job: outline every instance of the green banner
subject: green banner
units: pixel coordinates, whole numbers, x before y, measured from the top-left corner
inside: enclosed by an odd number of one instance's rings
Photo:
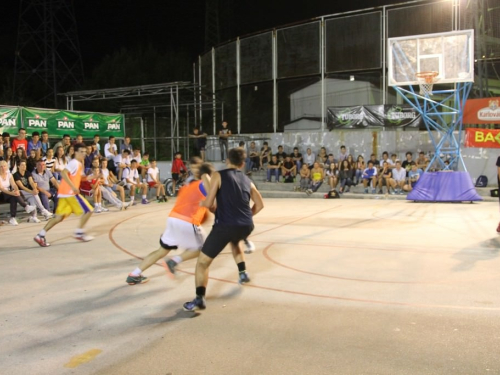
[[[1,106],[0,109],[0,133],[7,132],[12,135],[17,135],[18,130],[21,126],[21,112],[20,107],[5,107]]]
[[[119,138],[124,137],[124,115],[118,114],[108,114],[70,111],[37,109],[31,108],[22,108],[22,114],[23,126],[27,131],[28,135],[35,131],[40,131],[45,130],[49,133],[49,137],[55,137],[67,134],[73,137],[80,134],[85,138],[90,138],[97,134],[103,137],[108,137],[112,135]]]

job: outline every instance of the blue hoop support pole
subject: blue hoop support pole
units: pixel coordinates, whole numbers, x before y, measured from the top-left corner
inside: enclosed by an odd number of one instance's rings
[[[438,100],[431,99],[429,95],[422,95],[416,92],[413,86],[409,86],[409,89],[396,86],[394,88],[402,98],[418,112],[422,115],[423,120],[434,148],[435,153],[426,169],[426,172],[437,161],[444,170],[448,170],[454,165],[461,164],[465,172],[467,170],[461,154],[461,148],[463,120],[463,109],[472,87],[472,82],[467,82],[463,83],[457,83],[455,89],[439,90],[432,91],[433,95],[440,96],[445,95]],[[446,155],[450,157],[448,166],[441,158],[441,155]],[[433,130],[437,132],[441,139],[437,141]],[[455,131],[458,131],[458,139],[455,135]],[[446,118],[451,116],[451,121]]]

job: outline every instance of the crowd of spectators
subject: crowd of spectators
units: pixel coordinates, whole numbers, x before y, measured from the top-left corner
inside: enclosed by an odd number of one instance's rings
[[[336,154],[327,151],[326,147],[321,147],[316,154],[309,146],[304,154],[300,153],[298,147],[294,147],[292,152],[287,154],[284,149],[280,144],[275,154],[266,141],[259,150],[253,140],[248,146],[246,168],[248,174],[259,170],[266,171],[266,182],[273,182],[296,183],[294,190],[301,191],[311,194],[318,190],[322,184],[328,184],[330,191],[334,190],[341,194],[349,192],[353,186],[362,185],[364,193],[383,194],[403,194],[412,190],[429,164],[429,159],[424,152],[419,152],[417,159],[413,160],[413,153],[408,150],[403,161],[399,160],[397,154],[383,151],[380,161],[375,154],[371,154],[366,163],[363,155],[354,156],[348,152],[346,146],[342,145]],[[240,142],[240,147],[245,147],[244,142]]]
[[[324,184],[341,194],[350,192],[353,186],[362,185],[365,193],[396,194],[412,191],[430,160],[422,151],[414,161],[412,152],[407,152],[403,161],[399,160],[396,154],[382,153],[380,161],[373,153],[366,163],[363,155],[353,156],[343,144],[335,154],[322,147],[315,153],[309,146],[303,155],[297,146],[288,155],[280,144],[275,153],[265,141],[260,150],[252,140],[247,148],[244,142],[239,143],[247,151],[246,170],[248,174],[258,170],[265,171],[267,182],[296,183],[294,189],[311,194],[315,192]],[[74,157],[74,144],[85,141],[80,134],[73,141],[69,135],[65,135],[52,146],[47,131],[33,132],[28,140],[25,129],[19,129],[18,134],[13,140],[8,133],[3,133],[0,139],[0,191],[4,201],[10,204],[10,223],[16,225],[17,204],[30,213],[29,222],[39,222],[37,212],[48,220],[57,206],[57,190],[62,171]],[[85,175],[81,188],[82,193],[93,198],[96,213],[108,211],[103,201],[122,210],[136,203],[138,194],[142,204],[148,204],[148,189],[155,189],[157,202],[166,201],[165,188],[159,178],[159,171],[154,160],[149,160],[149,153],[141,153],[141,149],[132,146],[130,137],[126,137],[118,148],[115,137],[110,136],[101,151],[100,136],[96,134],[91,140],[87,140],[87,154],[84,161]],[[172,166],[173,188],[175,193],[175,182],[186,175],[187,169],[183,163],[180,153],[176,153]],[[200,137],[206,136],[203,132]]]
[[[47,132],[33,132],[29,140],[26,136],[26,130],[21,128],[15,138],[11,140],[10,134],[5,132],[0,139],[0,196],[9,206],[9,224],[17,226],[17,205],[23,207],[28,214],[28,222],[39,223],[38,212],[48,221],[57,209],[57,192],[62,172],[74,157],[74,144],[84,142],[83,136],[79,135],[72,141],[70,135],[65,135],[52,146]],[[150,204],[147,197],[149,189],[155,189],[157,202],[166,202],[165,186],[160,181],[159,171],[155,160],[150,160],[147,152],[141,154],[141,149],[132,147],[128,136],[121,145],[119,154],[114,136],[110,137],[104,147],[104,153],[101,152],[100,135],[95,135],[87,144],[87,154],[84,161],[85,178],[83,178],[80,188],[81,194],[91,197],[94,203],[94,213],[110,211],[103,202],[122,210],[137,203],[136,196],[140,195],[142,204]],[[129,197],[127,202],[127,192]]]

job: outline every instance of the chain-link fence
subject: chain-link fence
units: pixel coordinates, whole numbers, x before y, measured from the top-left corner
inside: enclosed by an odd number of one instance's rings
[[[497,73],[500,59],[500,3],[496,0],[447,0],[405,4],[323,17],[297,25],[285,27],[238,39],[217,47],[199,57],[196,68],[196,81],[217,100],[223,103],[223,110],[203,114],[201,124],[209,135],[225,119],[233,133],[256,133],[281,132],[287,125],[301,121],[316,123],[319,129],[325,129],[326,107],[336,105],[398,104],[403,101],[386,83],[386,39],[394,37],[444,32],[461,29],[475,29],[475,47],[476,70],[480,70],[481,78],[475,85],[474,96],[500,95],[500,78]]]

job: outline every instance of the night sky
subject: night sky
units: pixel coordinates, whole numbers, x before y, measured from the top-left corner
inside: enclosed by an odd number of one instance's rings
[[[204,34],[205,0],[76,0],[74,4],[83,61],[88,74],[105,56],[122,47],[128,48],[147,43],[166,50],[182,50],[187,52],[194,58],[204,50]],[[361,0],[339,1],[313,0],[294,2],[287,0],[254,0],[250,1],[232,0],[233,5],[229,13],[233,15],[230,20],[220,20],[229,23],[232,36],[239,36],[324,15],[376,6],[398,3],[394,0]],[[0,28],[0,66],[5,72],[13,68],[20,0],[6,2],[2,8],[2,28]]]

